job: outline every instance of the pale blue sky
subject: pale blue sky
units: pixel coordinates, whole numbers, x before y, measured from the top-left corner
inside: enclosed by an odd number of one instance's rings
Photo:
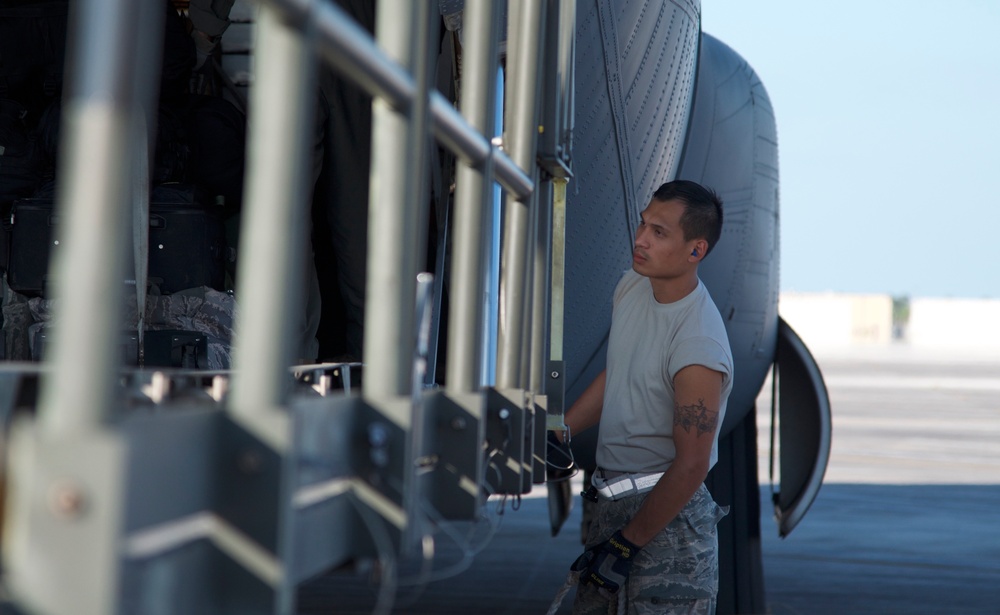
[[[1000,0],[849,0],[834,2],[791,0],[702,0],[703,29],[742,54],[762,79],[776,112],[781,180],[781,290],[878,293],[924,297],[1000,297]]]

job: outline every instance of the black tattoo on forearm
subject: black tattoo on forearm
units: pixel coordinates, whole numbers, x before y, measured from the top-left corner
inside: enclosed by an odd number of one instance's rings
[[[675,402],[675,406],[673,423],[675,427],[680,427],[690,433],[693,428],[697,430],[697,436],[707,433],[714,433],[717,426],[718,418],[718,412],[709,410],[704,404],[704,400],[700,398],[696,404],[681,406]]]

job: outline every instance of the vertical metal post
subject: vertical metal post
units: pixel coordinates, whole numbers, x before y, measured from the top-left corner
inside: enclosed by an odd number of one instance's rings
[[[553,178],[552,247],[550,335],[550,362],[548,368],[548,383],[546,387],[547,409],[552,429],[562,427],[565,409],[564,314],[565,254],[566,200],[568,178],[559,176]],[[556,153],[561,164],[571,172],[574,122],[576,14],[576,2],[558,2],[558,43],[556,77],[558,95]]]
[[[314,84],[315,60],[308,20],[301,24],[289,24],[267,3],[260,4],[255,59],[256,81],[251,93],[245,212],[242,219],[240,259],[237,278],[240,309],[230,409],[263,439],[280,451],[286,445],[288,436],[281,424],[266,419],[286,398],[289,385],[288,368],[294,356],[294,326],[304,305],[303,292],[309,188],[307,184],[316,94]]]
[[[493,203],[493,175],[492,160],[487,160],[481,168],[474,168],[461,162],[457,169],[454,218],[455,226],[453,245],[446,384],[448,391],[453,393],[470,392],[479,389],[482,360],[484,313],[485,270],[490,243],[485,232],[489,225],[485,217]],[[486,135],[493,135],[495,122],[497,57],[496,53],[500,15],[499,4],[494,0],[483,0],[469,4],[465,10],[463,30],[465,43],[460,109],[473,128]]]
[[[506,146],[513,162],[526,171],[535,170],[532,174],[537,177],[535,157],[538,127],[538,94],[540,74],[540,40],[545,16],[543,0],[517,0],[510,3],[510,25],[508,29],[508,84],[506,102]],[[498,346],[497,387],[502,388],[523,388],[527,384],[523,379],[523,337],[528,308],[524,299],[531,293],[531,285],[527,282],[529,234],[531,230],[531,216],[537,197],[534,193],[526,203],[509,196],[506,204],[501,279],[501,313]]]
[[[575,120],[575,52],[576,30],[576,15],[577,5],[573,2],[559,2],[559,9],[558,76],[560,132],[558,141],[560,146],[560,155],[567,165],[571,165],[572,158],[573,132]]]
[[[76,45],[69,53],[76,74],[64,104],[61,155],[62,178],[56,199],[62,216],[60,250],[55,253],[52,263],[55,331],[53,335],[51,376],[45,379],[39,406],[39,424],[50,435],[64,435],[96,426],[112,412],[118,367],[121,363],[122,310],[129,197],[128,171],[135,156],[146,154],[132,151],[138,141],[132,134],[134,115],[152,107],[153,84],[142,76],[153,69],[137,64],[158,54],[163,12],[126,0],[91,0],[74,6]]]
[[[489,245],[486,287],[483,297],[486,313],[486,325],[484,333],[485,343],[483,362],[482,380],[484,384],[495,385],[496,381],[498,349],[500,265],[501,237],[503,202],[503,190],[499,183],[494,183],[492,197],[488,211],[487,228],[484,235],[489,237]],[[495,78],[496,83],[495,104],[495,131],[492,137],[501,137],[504,130],[502,102],[505,96],[505,83],[504,68],[498,67]]]
[[[121,0],[85,0],[72,5],[68,57],[73,69],[63,108],[59,186],[57,195],[60,249],[51,263],[55,326],[49,372],[43,382],[36,426],[22,421],[11,434],[8,467],[4,478],[9,482],[4,541],[4,579],[13,597],[29,611],[58,615],[103,615],[120,613],[120,553],[118,539],[122,524],[125,447],[113,431],[100,428],[116,409],[116,389],[121,365],[122,313],[130,190],[129,177],[133,160],[146,154],[135,131],[143,123],[135,119],[153,106],[164,11],[162,5]]]
[[[530,369],[527,388],[533,393],[544,394],[546,381],[545,374],[548,363],[548,333],[550,312],[552,215],[553,189],[551,180],[537,184],[536,230],[532,247],[532,303],[530,357]]]
[[[363,360],[367,366],[362,387],[365,399],[384,399],[409,395],[411,391],[415,336],[414,309],[418,265],[425,257],[428,198],[426,187],[429,91],[432,68],[431,47],[436,38],[431,35],[433,20],[438,17],[436,5],[427,0],[380,0],[376,20],[376,40],[385,53],[412,73],[417,86],[417,95],[407,109],[393,110],[385,100],[376,97],[373,103],[372,156],[370,181],[369,230]]]
[[[549,357],[553,365],[560,365],[564,359],[563,353],[564,345],[565,258],[566,193],[568,180],[561,178],[553,178],[552,234],[551,257],[551,303]],[[550,403],[550,409],[562,414],[563,410],[561,406],[554,408]],[[562,373],[556,373],[554,378],[560,378]]]

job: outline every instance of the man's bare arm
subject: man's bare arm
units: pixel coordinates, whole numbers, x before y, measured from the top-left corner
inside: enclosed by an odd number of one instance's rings
[[[602,371],[592,382],[570,408],[566,411],[564,421],[569,429],[570,437],[581,432],[598,423],[602,412],[606,378],[606,371]],[[556,436],[560,441],[564,441],[566,431],[556,431]]]
[[[639,546],[645,545],[669,524],[688,502],[706,478],[710,464],[711,452],[720,412],[723,377],[721,373],[699,365],[693,365],[680,370],[674,378],[675,399],[673,436],[677,454],[672,464],[656,484],[635,516],[622,530],[623,537]]]

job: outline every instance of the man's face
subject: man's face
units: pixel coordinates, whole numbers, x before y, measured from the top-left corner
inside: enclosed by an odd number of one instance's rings
[[[685,240],[680,224],[680,219],[685,210],[685,205],[678,200],[660,201],[654,199],[641,214],[641,222],[636,233],[633,252],[633,269],[639,274],[650,278],[667,280],[679,277],[691,271],[699,259],[691,254],[699,244],[697,240]]]

